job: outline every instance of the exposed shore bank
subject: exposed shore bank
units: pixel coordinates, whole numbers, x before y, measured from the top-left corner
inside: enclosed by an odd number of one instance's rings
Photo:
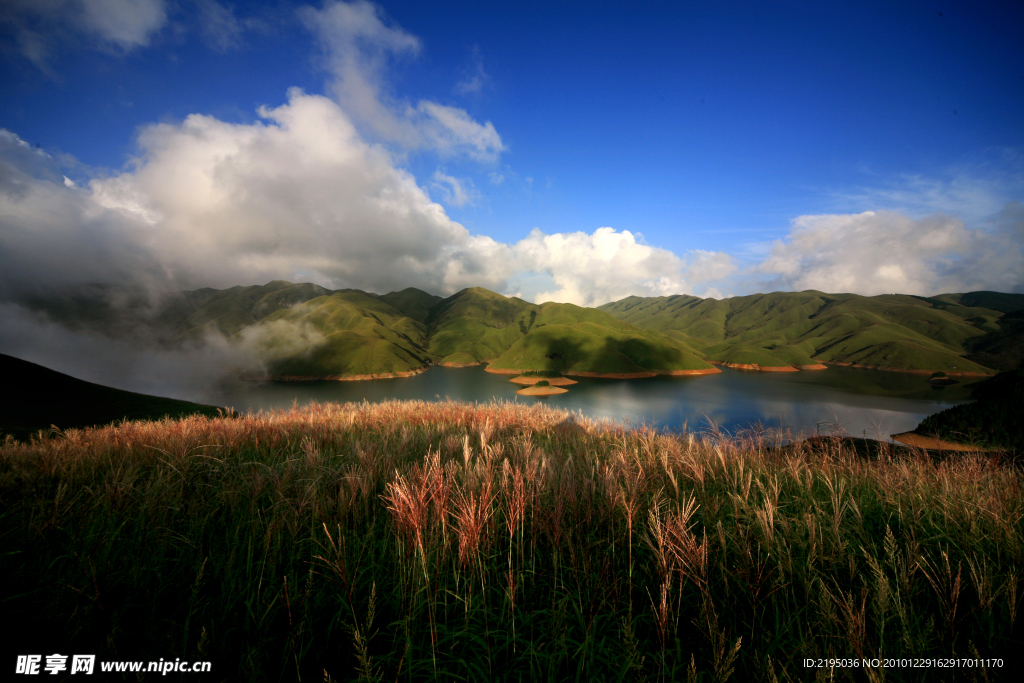
[[[569,390],[555,386],[543,386],[545,387],[530,386],[516,391],[517,394],[524,395],[535,396],[552,395],[565,393]]]
[[[757,364],[742,364],[711,360],[708,362],[730,368],[744,370],[766,372],[784,372],[807,371],[817,371],[827,369],[827,366],[820,363],[810,364],[805,364],[792,366],[788,365],[780,366],[764,366]]]
[[[348,375],[322,375],[318,376],[308,375],[272,375],[256,379],[265,381],[281,381],[285,382],[296,381],[355,381],[398,378],[411,377],[425,372],[431,366],[424,366],[407,371],[398,371],[390,373],[379,373]]]
[[[998,450],[983,447],[946,441],[938,438],[923,435],[912,432],[907,432],[891,436],[894,440],[909,446],[931,450],[957,451],[970,452],[984,452]]]
[[[924,375],[931,375],[940,371],[928,369],[910,369],[852,363],[837,361],[825,361],[818,361],[828,365],[834,365],[844,367],[851,367],[855,368]],[[995,376],[997,372],[986,373],[972,372],[943,371],[948,377],[988,377]]]
[[[513,383],[524,385],[534,385],[541,381],[547,380],[551,386],[566,386],[578,384],[577,381],[564,377],[546,378],[548,377],[535,377],[519,376],[509,380]]]
[[[563,375],[570,377],[605,378],[610,379],[633,379],[648,378],[658,376],[689,376],[715,374],[722,372],[717,367],[691,370],[669,370],[656,372],[648,371],[633,373],[601,373],[581,371],[573,372],[564,372]],[[528,369],[517,370],[492,368],[488,366],[485,371],[495,374],[519,376],[526,372],[537,371]],[[540,380],[545,378],[536,378]]]

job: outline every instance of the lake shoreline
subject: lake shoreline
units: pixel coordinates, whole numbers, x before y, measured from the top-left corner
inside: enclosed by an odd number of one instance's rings
[[[878,428],[883,437],[914,430],[927,416],[969,400],[974,377],[940,390],[919,375],[832,366],[828,372],[806,372],[760,373],[717,367],[718,372],[695,378],[667,376],[609,381],[601,378],[573,377],[569,393],[539,397],[518,396],[510,374],[489,373],[484,366],[461,368],[431,369],[402,381],[369,381],[235,382],[208,394],[178,397],[215,405],[231,406],[238,411],[289,408],[296,402],[353,402],[392,400],[447,400],[485,402],[496,400],[544,401],[558,407],[581,411],[590,417],[659,425],[671,429],[704,425],[709,419],[726,431],[743,430],[756,423],[793,431],[818,431],[818,423],[837,418],[843,430],[851,434],[874,434]]]
[[[940,371],[928,369],[911,369],[869,365],[829,360],[831,361],[819,361],[820,363],[842,367],[890,372],[924,375],[931,375]],[[946,371],[941,371],[950,377],[991,377],[997,375],[996,371],[989,373]]]

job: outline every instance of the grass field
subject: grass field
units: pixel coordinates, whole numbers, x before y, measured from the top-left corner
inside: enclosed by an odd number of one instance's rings
[[[939,461],[880,443],[861,453],[839,437],[781,447],[771,434],[752,432],[740,438],[623,429],[534,405],[392,402],[326,405],[227,420],[201,417],[70,431],[26,445],[8,440],[0,449],[0,576],[5,620],[19,626],[3,645],[12,652],[89,652],[103,659],[209,659],[214,680],[762,681],[813,680],[892,681],[1010,680],[1021,661],[1021,573],[1024,566],[1024,502],[1021,471],[994,458],[972,456]],[[997,658],[986,666],[960,669],[804,668],[804,658],[905,658]]]

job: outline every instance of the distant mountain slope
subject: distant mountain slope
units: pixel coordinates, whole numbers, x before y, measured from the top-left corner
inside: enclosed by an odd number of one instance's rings
[[[39,307],[62,319],[64,311],[79,325],[98,319],[111,331],[150,323],[161,340],[182,342],[216,332],[260,354],[268,376],[285,378],[402,376],[438,364],[457,366],[486,363],[494,370],[555,370],[572,374],[644,374],[707,371],[710,363],[769,370],[813,369],[823,362],[910,371],[982,374],[1019,367],[1024,359],[1024,294],[975,292],[924,297],[889,295],[870,297],[813,291],[761,294],[718,300],[683,295],[651,298],[631,297],[593,309],[551,302],[539,305],[479,288],[467,288],[445,299],[414,288],[381,295],[353,289],[329,290],[315,284],[275,281],[258,286],[195,290],[169,298],[155,315],[139,302],[128,322],[117,320],[114,308],[94,304],[106,295],[85,290]]]
[[[459,363],[490,361],[490,368],[496,370],[553,370],[568,374],[652,374],[688,370],[711,370],[712,366],[669,337],[641,329],[599,310],[552,302],[536,305],[514,298],[507,298],[481,288],[466,289],[438,305],[431,313],[431,350],[441,357],[441,362]]]
[[[63,429],[101,425],[120,420],[158,420],[165,416],[175,418],[192,414],[216,416],[219,410],[215,407],[178,400],[145,395],[116,389],[78,379],[27,361],[0,354],[0,374],[4,379],[4,388],[0,395],[0,440],[6,435],[11,435],[20,440],[28,440],[30,435],[40,430],[47,430],[53,425]]]
[[[984,348],[983,340],[1005,332],[1014,310],[1024,309],[1024,295],[978,292],[926,298],[898,295],[867,297],[849,294],[828,294],[811,290],[803,292],[762,294],[718,300],[684,296],[643,298],[630,297],[598,308],[644,329],[662,332],[699,351],[713,362],[778,367],[805,365],[820,361],[907,370],[991,374],[993,368],[977,361],[995,354],[970,356],[972,349]]]
[[[183,339],[214,330],[254,347],[264,360],[268,376],[284,379],[398,376],[420,371],[432,364],[463,365],[486,363],[505,370],[558,370],[598,374],[647,374],[714,369],[683,343],[654,331],[644,330],[600,310],[559,303],[533,304],[479,288],[468,288],[444,299],[413,288],[381,295],[351,289],[332,292],[316,285],[275,281],[262,286],[188,292],[171,301],[158,317],[158,323]]]
[[[290,308],[278,310],[246,329],[245,333],[254,336],[267,361],[270,376],[297,378],[334,377],[406,373],[419,370],[430,364],[431,356],[426,350],[426,326],[379,298],[357,290],[350,290],[312,299]]]
[[[208,328],[226,335],[234,334],[277,311],[332,292],[317,285],[308,283],[298,284],[277,280],[262,286],[238,286],[223,290],[206,289],[183,293],[180,297],[167,302],[155,321],[158,326],[168,329],[177,335],[200,336]]]

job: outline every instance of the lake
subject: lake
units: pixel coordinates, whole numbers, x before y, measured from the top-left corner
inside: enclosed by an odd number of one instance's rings
[[[732,434],[755,425],[807,433],[829,433],[841,430],[851,435],[881,438],[915,428],[924,417],[970,399],[970,382],[938,388],[927,383],[927,376],[831,366],[826,370],[777,373],[763,373],[724,368],[721,374],[685,377],[659,377],[631,380],[583,378],[565,394],[542,397],[518,396],[509,376],[487,373],[482,367],[446,368],[436,366],[415,377],[364,381],[276,382],[239,382],[223,388],[204,402],[241,411],[284,408],[316,401],[353,402],[404,399],[482,402],[501,400],[535,403],[571,410],[595,418],[604,418],[672,430],[708,428],[711,421]]]

